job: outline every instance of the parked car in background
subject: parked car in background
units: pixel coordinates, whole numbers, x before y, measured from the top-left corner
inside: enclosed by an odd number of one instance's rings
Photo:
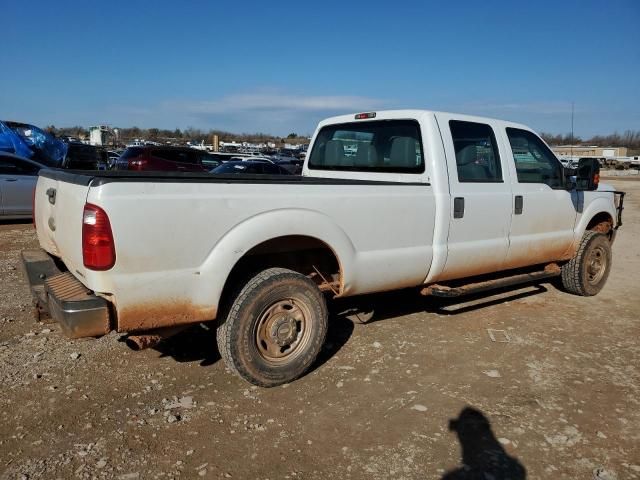
[[[283,175],[290,175],[289,171],[269,161],[258,161],[251,159],[253,160],[235,160],[226,162],[219,166],[211,170],[211,173],[218,174],[260,174]]]
[[[274,161],[279,162],[285,161],[289,162],[298,160],[299,159],[295,156],[288,153],[278,153],[274,155],[271,155],[271,157]]]
[[[236,161],[260,161],[270,163],[275,163],[273,159],[269,157],[263,156],[234,156],[227,160]]]
[[[113,168],[117,161],[120,157],[122,153],[117,151],[112,150],[108,150],[107,152],[108,162],[108,168],[111,169]]]
[[[61,167],[67,153],[68,145],[60,139],[34,125],[19,122],[7,121],[0,121],[0,151],[14,154],[24,158],[30,159],[35,161],[42,165],[53,167]]]
[[[37,182],[39,169],[47,167],[39,163],[10,153],[0,152],[0,219],[30,218],[32,215],[32,207],[34,191]]]
[[[295,175],[299,175],[301,174],[304,161],[299,159],[291,158],[292,159],[281,160],[274,162],[279,166],[285,169],[290,173]]]
[[[206,152],[188,147],[154,146],[136,146],[127,148],[116,162],[116,169],[124,169],[138,171],[174,171],[197,172],[207,172],[220,164],[220,161]]]
[[[62,163],[61,168],[83,170],[108,170],[109,159],[106,151],[102,148],[81,143],[69,143],[66,155]]]

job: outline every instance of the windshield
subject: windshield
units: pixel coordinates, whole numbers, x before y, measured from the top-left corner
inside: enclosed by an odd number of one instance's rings
[[[120,158],[124,160],[137,157],[141,155],[143,155],[142,154],[144,150],[142,147],[128,147],[122,154]]]
[[[420,173],[424,171],[424,163],[419,126],[418,122],[411,120],[381,120],[331,125],[322,128],[317,136],[309,161],[309,169],[391,172],[400,173]]]

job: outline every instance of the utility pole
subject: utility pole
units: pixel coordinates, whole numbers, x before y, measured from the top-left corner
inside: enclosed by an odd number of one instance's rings
[[[572,100],[571,119],[571,144],[570,149],[571,161],[573,161],[573,154],[574,134],[574,103]]]

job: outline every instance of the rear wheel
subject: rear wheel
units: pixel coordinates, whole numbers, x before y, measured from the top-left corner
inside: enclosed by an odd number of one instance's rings
[[[251,279],[239,292],[217,330],[217,340],[220,353],[227,366],[252,384],[267,387],[275,386],[291,381],[300,376],[310,367],[320,351],[326,335],[328,318],[324,297],[313,281],[302,275],[290,270],[279,268],[272,268],[261,272]]]
[[[562,267],[561,277],[563,286],[568,292],[583,296],[592,296],[597,294],[603,287],[609,275],[611,267],[611,246],[608,237],[594,231],[586,231],[574,257]]]

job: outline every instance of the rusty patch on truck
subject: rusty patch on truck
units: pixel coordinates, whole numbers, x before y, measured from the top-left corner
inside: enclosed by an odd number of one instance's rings
[[[567,260],[573,257],[574,252],[573,243],[568,247],[565,245],[547,247],[546,245],[537,245],[533,244],[525,251],[520,252],[518,256],[509,257],[501,269],[511,269],[520,268],[554,262]]]
[[[603,221],[591,227],[590,230],[594,231],[598,233],[607,234],[612,230],[613,226],[611,221]]]
[[[142,331],[164,327],[207,321],[215,319],[217,312],[215,307],[195,305],[187,301],[173,301],[171,302],[161,302],[145,303],[120,309],[118,309],[117,320],[117,330],[120,332],[127,332]]]

